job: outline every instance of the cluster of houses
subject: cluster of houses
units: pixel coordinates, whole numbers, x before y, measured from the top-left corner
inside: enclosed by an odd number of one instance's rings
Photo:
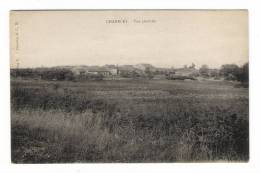
[[[74,75],[85,75],[92,74],[97,75],[99,74],[104,76],[119,75],[119,70],[118,68],[114,68],[98,67],[74,67],[70,70],[72,71]]]
[[[135,72],[141,75],[141,74],[145,73],[145,70],[149,67],[152,72],[156,68],[148,64],[138,64],[136,65],[124,65],[120,66],[116,65],[95,66],[80,66],[72,67],[71,70],[75,75],[86,75],[91,74],[98,75],[103,75],[104,77],[115,76],[121,75],[121,74],[129,72]]]
[[[161,68],[155,67],[149,64],[138,64],[136,65],[115,65],[93,66],[67,66],[47,68],[25,69],[16,69],[11,72],[11,76],[20,77],[24,77],[44,79],[53,80],[62,80],[85,79],[93,79],[98,78],[96,79],[104,78],[108,79],[111,78],[115,79],[126,78],[138,78],[161,79],[181,80],[190,79],[194,79],[199,76],[203,76],[199,69],[196,69],[194,64],[188,67],[186,66],[182,68]],[[207,74],[215,74],[219,72],[214,70],[214,69],[207,69]]]
[[[199,73],[198,69],[195,68],[195,66],[185,67],[176,69],[170,68],[158,68],[153,66],[149,64],[139,64],[135,65],[120,65],[122,66],[115,65],[95,66],[77,66],[70,68],[74,75],[87,75],[91,74],[96,75],[101,75],[105,77],[121,76],[125,76],[123,74],[134,73],[140,76],[144,76],[148,73],[152,74],[154,78],[161,78],[177,76],[197,76]]]

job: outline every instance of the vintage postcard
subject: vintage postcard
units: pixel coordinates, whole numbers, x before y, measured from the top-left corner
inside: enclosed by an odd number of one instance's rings
[[[248,65],[249,61],[248,34],[248,10],[80,10],[52,11],[10,11],[11,56],[10,60],[11,92],[11,156],[13,163],[109,163],[188,162],[247,162],[249,158],[249,94]]]

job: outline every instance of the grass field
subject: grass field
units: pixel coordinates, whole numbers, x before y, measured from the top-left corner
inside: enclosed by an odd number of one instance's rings
[[[134,80],[67,82],[32,80],[11,80],[11,103],[12,161],[16,163],[87,162],[178,162],[219,161],[247,161],[249,157],[249,132],[248,119],[249,113],[248,88],[236,87],[238,83],[223,81],[181,81],[159,80]]]

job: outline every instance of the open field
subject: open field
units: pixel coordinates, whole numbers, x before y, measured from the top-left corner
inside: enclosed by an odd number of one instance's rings
[[[249,132],[248,119],[249,113],[248,88],[236,87],[238,83],[223,81],[182,81],[160,80],[135,80],[68,82],[33,80],[11,80],[11,95],[12,161],[16,163],[77,162],[182,162],[213,161],[247,161],[249,157]]]

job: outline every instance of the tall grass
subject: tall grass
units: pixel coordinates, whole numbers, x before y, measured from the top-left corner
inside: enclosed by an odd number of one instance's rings
[[[129,81],[129,84],[100,82],[97,87],[93,87],[94,83],[85,84],[80,87],[65,83],[54,83],[46,89],[42,83],[36,84],[32,82],[27,84],[13,83],[12,88],[12,161],[17,162],[163,162],[206,161],[226,160],[231,161],[248,161],[248,99],[245,89],[232,88],[230,84],[216,84],[214,88],[212,84],[180,83],[171,83],[157,82],[141,83]],[[167,92],[170,97],[161,97],[162,91]],[[117,94],[110,91],[122,91]],[[149,91],[151,95],[140,91]],[[198,85],[205,87],[199,89]],[[102,91],[101,97],[98,91]],[[124,94],[126,97],[119,96]],[[158,92],[159,87],[161,92]]]

